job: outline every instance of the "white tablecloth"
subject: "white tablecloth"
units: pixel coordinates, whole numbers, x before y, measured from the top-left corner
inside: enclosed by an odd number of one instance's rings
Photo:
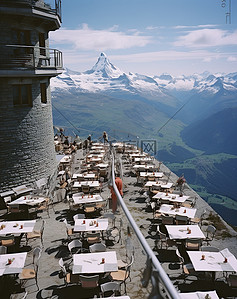
[[[152,177],[159,178],[163,177],[163,172],[140,172],[140,177],[149,177],[147,176]]]
[[[75,179],[79,178],[90,179],[94,179],[95,177],[95,173],[85,173],[81,174],[83,173],[79,173],[77,174],[73,174],[72,178]]]
[[[21,273],[24,266],[27,254],[27,252],[24,252],[20,253],[6,254],[0,255],[0,276],[7,274],[14,274]],[[8,264],[8,259],[12,259],[12,263],[10,264]]]
[[[89,253],[81,254],[74,254],[73,257],[73,274],[84,273],[100,273],[116,271],[118,270],[116,252],[114,251],[110,251],[106,252]],[[102,263],[102,258],[104,258],[106,263]]]
[[[170,239],[181,239],[194,238],[205,239],[205,236],[198,225],[165,225],[167,229],[169,236]],[[190,233],[188,232],[191,231]],[[189,231],[188,229],[189,227]]]
[[[73,195],[72,197],[75,204],[80,204],[91,203],[95,203],[104,201],[104,199],[99,195],[92,195],[88,196],[90,195],[79,196]]]
[[[32,232],[34,228],[36,221],[37,220],[25,220],[21,221],[17,220],[18,221],[6,221],[0,222],[0,235],[13,234],[19,234],[23,233]],[[3,227],[4,226],[6,227]]]
[[[172,202],[177,202],[182,203],[186,201],[190,196],[181,196],[178,194],[168,194],[167,196],[165,192],[158,192],[157,194],[152,197],[153,198],[157,199],[161,199],[168,200]]]
[[[228,271],[233,272],[235,271],[227,257],[227,261],[228,262],[224,263],[225,257],[221,252],[216,252],[196,251],[187,251],[188,254],[195,270],[198,271],[219,272],[217,271],[224,272],[222,271],[230,272]],[[202,256],[206,256],[204,260],[203,261]]]
[[[106,218],[99,218],[97,219],[76,219],[74,227],[74,231],[76,232],[91,231],[102,231],[107,229],[108,227],[108,219]],[[98,227],[97,225],[98,223]]]
[[[22,196],[19,198],[13,201],[8,203],[8,205],[25,205],[32,206],[37,205],[45,201],[45,197],[41,197],[29,195],[25,195],[27,196]]]
[[[167,183],[161,182],[157,181],[159,182],[153,181],[148,181],[147,183],[146,181],[145,187],[160,187],[164,189],[170,189],[173,185],[173,183]]]
[[[78,181],[74,182],[73,187],[79,188],[83,185],[87,185],[91,187],[99,187],[100,185],[99,186],[99,181],[87,181],[77,182]]]
[[[172,205],[162,204],[160,207],[160,209],[158,211],[161,213],[172,215],[178,215],[187,216],[189,218],[194,218],[196,213],[196,209],[183,207],[178,208],[174,208],[174,206]]]

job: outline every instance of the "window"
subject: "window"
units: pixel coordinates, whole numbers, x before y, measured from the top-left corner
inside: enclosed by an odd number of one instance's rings
[[[26,84],[24,85],[13,85],[13,105],[16,106],[32,106],[32,89],[30,84]]]
[[[41,102],[45,104],[47,103],[47,88],[46,83],[42,83],[40,84],[41,94]]]

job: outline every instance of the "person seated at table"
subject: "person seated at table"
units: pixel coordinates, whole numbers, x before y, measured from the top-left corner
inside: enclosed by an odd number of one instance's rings
[[[123,183],[121,178],[120,177],[120,173],[118,173],[116,174],[115,183],[119,192],[122,197],[123,195]],[[114,214],[117,210],[117,197],[115,192],[112,186],[110,187],[111,191],[112,205],[112,211]]]

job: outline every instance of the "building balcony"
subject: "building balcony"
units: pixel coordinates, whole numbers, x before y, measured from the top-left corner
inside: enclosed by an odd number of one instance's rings
[[[63,72],[63,65],[62,52],[58,50],[54,49],[39,47],[32,46],[14,45],[0,45],[0,77],[19,76],[41,75],[48,76],[55,76]]]
[[[27,18],[29,17],[38,19],[39,24],[41,18],[44,22],[48,23],[48,30],[54,30],[58,29],[61,25],[62,20],[61,7],[61,0],[47,0],[47,3],[44,2],[44,0],[0,0],[0,14],[9,15],[13,15]],[[33,21],[36,22],[36,20]]]

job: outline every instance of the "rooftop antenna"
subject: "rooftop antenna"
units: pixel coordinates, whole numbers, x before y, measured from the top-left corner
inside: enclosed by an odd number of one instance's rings
[[[229,0],[228,10],[225,15],[226,15],[226,24],[231,24],[231,0]],[[222,4],[221,5],[223,9],[224,7],[225,9],[226,5],[227,0],[221,0]]]

